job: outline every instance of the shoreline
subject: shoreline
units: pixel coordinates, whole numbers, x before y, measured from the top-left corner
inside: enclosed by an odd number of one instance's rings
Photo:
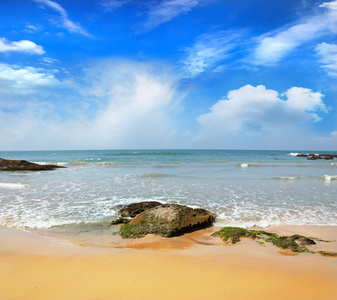
[[[38,235],[28,231],[8,228],[0,226],[0,299],[36,299],[101,299],[203,299],[207,297],[215,299],[337,299],[337,258],[307,253],[298,254],[288,251],[282,251],[269,244],[262,246],[252,240],[246,239],[235,245],[225,245],[221,239],[209,236],[216,228],[212,227],[173,238],[164,238],[150,235],[138,240],[120,240],[115,235],[102,238],[79,239],[71,241]],[[295,226],[286,225],[269,227],[267,231],[288,235],[297,233],[335,242],[321,243],[316,247],[320,250],[337,251],[337,226]]]

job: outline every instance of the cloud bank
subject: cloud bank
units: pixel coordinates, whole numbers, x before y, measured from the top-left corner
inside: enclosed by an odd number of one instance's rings
[[[255,143],[255,146],[263,148],[272,146],[281,145],[291,137],[295,139],[296,134],[300,135],[304,133],[302,130],[308,122],[317,122],[321,120],[319,113],[327,113],[328,109],[323,102],[323,95],[318,92],[314,92],[309,89],[298,87],[292,87],[283,94],[280,95],[277,91],[268,89],[262,85],[255,87],[250,85],[246,85],[236,90],[230,91],[227,96],[212,106],[209,113],[201,115],[198,120],[202,128],[194,141],[198,143],[205,142],[206,147],[235,148],[244,148]]]
[[[113,60],[97,63],[84,69],[81,82],[73,82],[73,88],[79,93],[76,107],[72,106],[66,113],[67,119],[59,117],[54,102],[52,106],[48,99],[34,101],[27,101],[14,113],[1,110],[0,102],[0,130],[4,145],[10,149],[40,149],[48,145],[48,149],[76,149],[129,148],[157,148],[168,147],[174,138],[175,122],[180,97],[175,79],[165,67],[152,63],[143,63],[131,61],[120,61]]]

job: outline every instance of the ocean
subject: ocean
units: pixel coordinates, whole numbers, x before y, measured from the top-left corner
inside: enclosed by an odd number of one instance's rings
[[[114,206],[143,201],[155,201],[180,204],[207,209],[217,215],[215,225],[219,226],[266,227],[270,225],[337,225],[337,160],[309,160],[295,155],[294,151],[202,150],[85,150],[81,151],[40,151],[0,152],[0,157],[8,159],[22,159],[42,164],[54,164],[67,167],[53,171],[35,172],[0,172],[0,225],[11,227],[54,232],[59,231],[72,233],[89,232],[105,234],[110,222],[119,216]],[[297,153],[307,153],[305,150]]]

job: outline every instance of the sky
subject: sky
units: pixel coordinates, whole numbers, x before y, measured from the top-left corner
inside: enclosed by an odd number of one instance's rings
[[[0,151],[35,150],[122,149],[255,149],[278,150],[337,150],[337,1],[301,0],[57,0],[0,0]]]

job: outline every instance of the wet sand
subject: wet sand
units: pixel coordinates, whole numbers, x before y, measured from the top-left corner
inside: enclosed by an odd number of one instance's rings
[[[116,236],[94,237],[85,237],[65,239],[47,237],[24,231],[0,227],[0,300],[49,299],[95,300],[116,299],[272,299],[325,299],[337,300],[337,258],[321,256],[317,254],[303,253],[298,254],[288,251],[282,251],[269,244],[262,246],[251,240],[245,240],[235,245],[226,245],[218,239],[209,236],[215,229],[211,228],[170,239],[152,236],[137,240],[123,240]],[[337,252],[337,227],[297,226],[283,226],[266,229],[272,232],[288,235],[296,233],[332,241],[328,243],[324,242],[314,246],[313,251],[324,250]]]

